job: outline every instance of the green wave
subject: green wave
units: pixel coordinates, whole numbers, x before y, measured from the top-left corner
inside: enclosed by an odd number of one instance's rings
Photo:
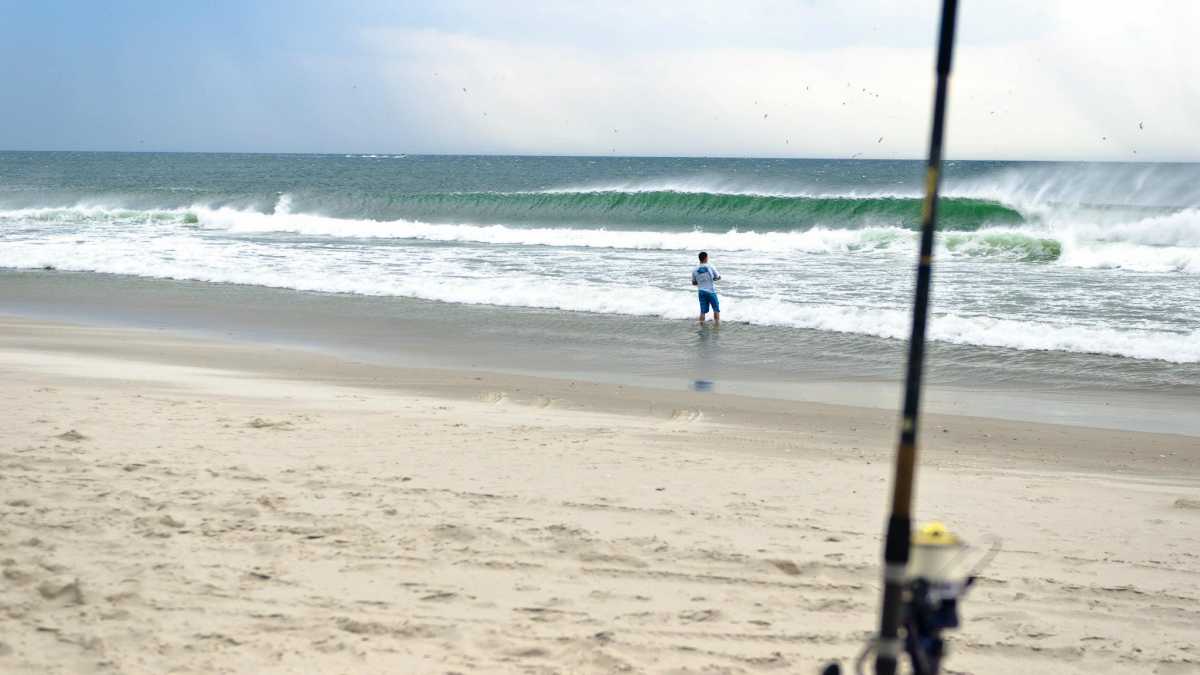
[[[921,198],[832,196],[826,197],[763,195],[667,191],[619,191],[506,193],[432,193],[392,196],[385,210],[394,217],[438,223],[498,223],[518,225],[596,225],[612,228],[649,226],[653,229],[738,228],[762,231],[807,229],[811,227],[852,228],[878,226],[919,227],[922,205]],[[987,226],[1021,225],[1027,221],[1021,213],[996,201],[961,198],[942,198],[939,202],[939,227],[946,230],[971,231]]]
[[[1004,257],[1024,262],[1051,262],[1058,259],[1062,252],[1062,244],[1057,240],[1049,238],[1040,238],[1020,233],[1004,232],[987,232],[989,233],[970,234],[950,233],[943,238],[944,244],[949,251],[963,255],[986,257]]]

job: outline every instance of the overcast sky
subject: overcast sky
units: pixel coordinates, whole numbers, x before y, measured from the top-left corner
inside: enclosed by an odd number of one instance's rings
[[[914,158],[923,155],[927,139],[938,3],[933,0],[548,1],[330,2],[257,1],[79,2],[0,0],[0,149],[674,155]],[[960,158],[1200,161],[1200,3],[1189,0],[963,0],[948,125],[948,156]]]

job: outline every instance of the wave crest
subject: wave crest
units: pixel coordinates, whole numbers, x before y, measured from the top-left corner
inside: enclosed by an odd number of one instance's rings
[[[64,229],[106,227],[200,228],[242,234],[287,234],[354,239],[387,239],[503,245],[570,247],[641,250],[689,250],[758,251],[766,253],[904,253],[912,250],[914,234],[908,227],[892,224],[867,225],[864,220],[842,227],[819,225],[790,228],[610,228],[606,226],[522,226],[510,224],[439,223],[410,219],[381,220],[343,218],[320,215],[295,208],[293,196],[284,193],[269,212],[243,208],[196,205],[187,208],[137,209],[88,205],[0,210],[0,222],[15,222],[9,234],[30,233],[45,225],[47,235],[61,225]],[[1189,209],[1106,223],[1051,219],[1035,224],[1029,223],[944,232],[939,241],[943,255],[1039,263],[1055,263],[1072,267],[1200,274],[1200,209]],[[911,208],[918,200],[879,196],[866,198],[819,198],[820,208],[833,213],[849,214]],[[663,192],[607,194],[618,203],[654,204]],[[725,203],[768,205],[773,198],[756,196],[745,198],[758,201]],[[712,193],[702,193],[692,205],[707,203]],[[567,193],[570,199],[607,192]],[[532,193],[538,199],[549,198],[548,194]],[[651,201],[638,202],[637,193]],[[785,197],[793,201],[813,198]]]
[[[387,209],[402,218],[427,222],[581,225],[603,224],[611,228],[650,225],[657,230],[734,227],[764,231],[806,229],[811,227],[852,228],[884,225],[915,229],[920,223],[922,199],[908,196],[821,196],[657,190],[589,190],[575,191],[436,193],[405,195],[393,198]],[[947,198],[939,201],[939,221],[942,229],[970,231],[989,225],[1013,225],[1026,222],[1021,213],[998,202],[969,198]]]

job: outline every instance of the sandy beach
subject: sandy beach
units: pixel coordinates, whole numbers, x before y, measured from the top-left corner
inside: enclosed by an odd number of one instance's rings
[[[0,396],[6,416],[0,434],[0,667],[3,673],[700,673],[815,672],[827,658],[852,659],[874,626],[879,590],[878,563],[895,423],[894,411],[457,370],[408,369],[259,344],[208,341],[159,331],[88,327],[9,317],[0,320]],[[965,628],[953,635],[949,667],[957,673],[1200,673],[1200,438],[959,416],[930,416],[926,421],[917,514],[942,520],[981,548],[997,537],[1004,547],[964,605]]]

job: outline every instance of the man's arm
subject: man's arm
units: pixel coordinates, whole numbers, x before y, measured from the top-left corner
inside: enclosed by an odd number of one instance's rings
[[[691,281],[693,286],[697,286],[698,282],[695,271],[693,271],[691,277]]]
[[[722,278],[718,272],[715,267],[710,267],[711,274],[714,281],[719,280]]]

